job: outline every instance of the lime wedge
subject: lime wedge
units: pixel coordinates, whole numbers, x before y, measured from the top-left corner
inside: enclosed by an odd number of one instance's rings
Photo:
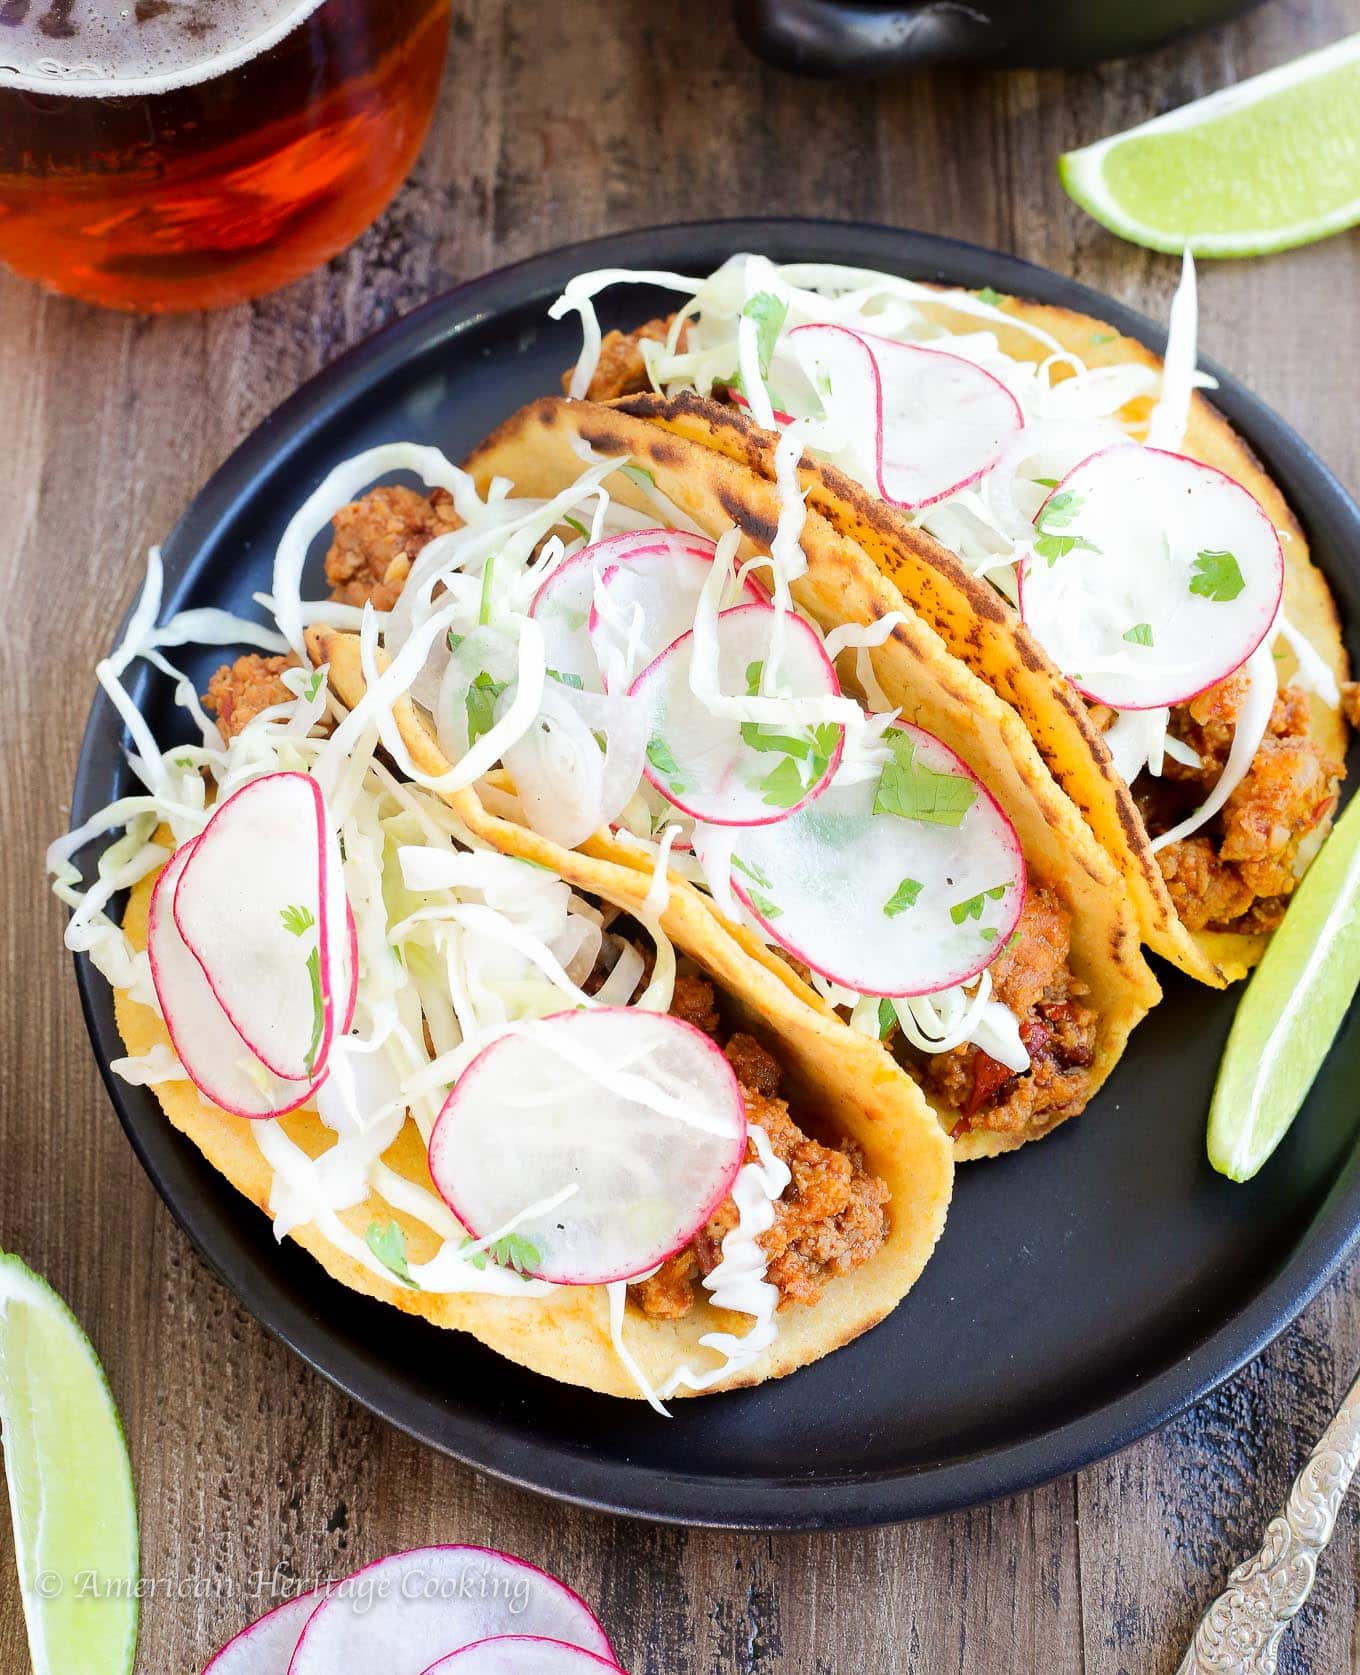
[[[1286,915],[1244,993],[1230,1033],[1211,1103],[1207,1142],[1209,1160],[1216,1170],[1236,1181],[1252,1179],[1283,1138],[1316,1076],[1360,981],[1360,797],[1356,797],[1336,825],[1295,892]]]
[[[1236,257],[1269,253],[1320,239],[1360,222],[1360,33],[1259,76],[1230,87],[1059,159],[1059,175],[1068,193],[1099,222],[1125,240],[1176,254],[1188,247],[1196,256]]]
[[[132,1669],[137,1633],[138,1530],[131,1470],[122,1428],[102,1369],[93,1348],[65,1303],[15,1256],[0,1254],[0,1421],[22,1596],[34,1675],[120,1675]]]

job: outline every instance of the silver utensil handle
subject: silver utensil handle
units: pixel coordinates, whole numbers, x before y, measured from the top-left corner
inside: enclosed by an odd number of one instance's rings
[[[1176,1675],[1275,1675],[1279,1642],[1313,1587],[1318,1559],[1330,1541],[1339,1509],[1360,1461],[1360,1381],[1358,1377],[1291,1487],[1284,1511],[1268,1523],[1261,1548],[1231,1572],[1227,1586],[1203,1615]]]

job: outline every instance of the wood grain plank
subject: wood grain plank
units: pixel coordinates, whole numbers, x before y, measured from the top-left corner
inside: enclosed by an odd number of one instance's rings
[[[461,0],[440,115],[415,173],[387,214],[335,262],[277,296],[209,318],[139,321],[96,313],[0,275],[0,498],[7,539],[0,546],[0,682],[11,697],[4,748],[0,1028],[0,1240],[50,1275],[92,1330],[125,1416],[142,1497],[146,1573],[162,1591],[145,1605],[142,1670],[188,1671],[278,1592],[420,1541],[465,1539],[509,1547],[561,1574],[598,1603],[635,1675],[903,1675],[1171,1671],[1196,1614],[1279,1499],[1360,1355],[1352,1269],[1256,1364],[1163,1433],[1073,1479],[970,1513],[886,1531],[779,1537],[673,1531],[549,1505],[421,1450],[335,1393],[258,1328],[188,1248],[125,1145],[89,1059],[55,907],[38,879],[42,846],[63,824],[93,662],[137,587],[144,547],[168,528],[200,482],[279,400],[342,350],[445,286],[563,241],[662,220],[763,213],[859,216],[1000,245],[1164,315],[1177,264],[1115,242],[1067,203],[1052,168],[1057,153],[1358,26],[1354,0],[1279,0],[1208,40],[1082,74],[952,72],[855,89],[791,81],[746,56],[720,3],[649,9],[621,0],[565,8],[548,0]],[[1360,484],[1360,432],[1350,421],[1355,307],[1360,241],[1350,237],[1267,262],[1209,267],[1202,277],[1204,343],[1308,435],[1350,485]],[[1347,1512],[1283,1670],[1359,1671],[1360,1532]],[[7,1531],[0,1533],[0,1670],[26,1667]]]

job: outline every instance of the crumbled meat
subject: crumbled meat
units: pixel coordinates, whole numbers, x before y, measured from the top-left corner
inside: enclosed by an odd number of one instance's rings
[[[203,698],[205,708],[216,715],[219,729],[227,742],[239,734],[256,715],[273,706],[293,701],[295,696],[282,681],[283,670],[295,665],[296,660],[288,655],[267,656],[249,654],[239,657],[233,664],[220,666],[212,677]]]
[[[440,487],[427,496],[401,485],[378,487],[338,511],[333,518],[333,540],[324,563],[334,600],[360,606],[371,601],[376,610],[391,610],[416,556],[431,539],[462,527],[450,494]]]
[[[833,1149],[805,1135],[789,1115],[786,1102],[778,1096],[781,1069],[771,1053],[748,1035],[734,1034],[724,1049],[741,1085],[749,1123],[763,1129],[776,1155],[788,1165],[793,1179],[774,1208],[774,1225],[758,1240],[767,1257],[766,1278],[780,1291],[780,1306],[816,1303],[830,1280],[867,1262],[883,1244],[888,1234],[887,1185],[866,1170],[862,1151],[848,1140]],[[687,1246],[664,1263],[655,1275],[629,1288],[634,1301],[652,1318],[677,1318],[687,1313],[697,1296],[696,1285],[721,1262],[723,1237],[739,1223],[736,1206],[729,1197]],[[718,1025],[712,985],[697,977],[679,977],[672,1011],[712,1035]],[[748,1143],[747,1161],[758,1159],[754,1146]]]
[[[1098,1014],[1081,1000],[1088,990],[1069,970],[1070,915],[1049,891],[1037,887],[1029,893],[1015,934],[990,968],[993,996],[1013,1012],[1032,1064],[1018,1075],[971,1043],[944,1053],[908,1059],[907,1067],[935,1098],[960,1114],[952,1133],[958,1135],[977,1127],[1000,1132],[1036,1135],[1085,1107],[1090,1091],[1090,1070],[1095,1054]]]
[[[603,336],[598,362],[586,391],[586,399],[605,401],[631,394],[644,392],[651,388],[639,343],[644,339],[665,343],[674,315],[662,319],[654,319],[625,334],[613,329]],[[562,374],[563,390],[569,393],[574,368]],[[687,325],[681,332],[678,347],[684,348]]]
[[[670,1011],[673,1016],[696,1027],[709,1036],[716,1036],[719,1022],[715,1004],[715,994],[712,984],[700,977],[691,975],[678,975],[675,981]]]
[[[1300,688],[1289,685],[1276,697],[1266,734],[1248,770],[1219,813],[1202,830],[1157,851],[1158,863],[1182,922],[1190,929],[1272,930],[1279,923],[1300,872],[1299,844],[1333,812],[1343,770],[1310,735],[1309,700]],[[1166,762],[1164,778],[1173,785],[1140,784],[1137,795],[1151,832],[1164,831],[1199,804],[1224,769],[1246,685],[1239,672],[1172,712],[1171,732],[1200,754],[1200,767]]]

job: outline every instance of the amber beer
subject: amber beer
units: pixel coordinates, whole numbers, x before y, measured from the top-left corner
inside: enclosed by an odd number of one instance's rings
[[[380,213],[404,179],[424,138],[436,99],[448,36],[448,0],[0,0],[0,259],[23,275],[95,303],[145,312],[223,306],[268,291],[310,271],[348,243]]]

